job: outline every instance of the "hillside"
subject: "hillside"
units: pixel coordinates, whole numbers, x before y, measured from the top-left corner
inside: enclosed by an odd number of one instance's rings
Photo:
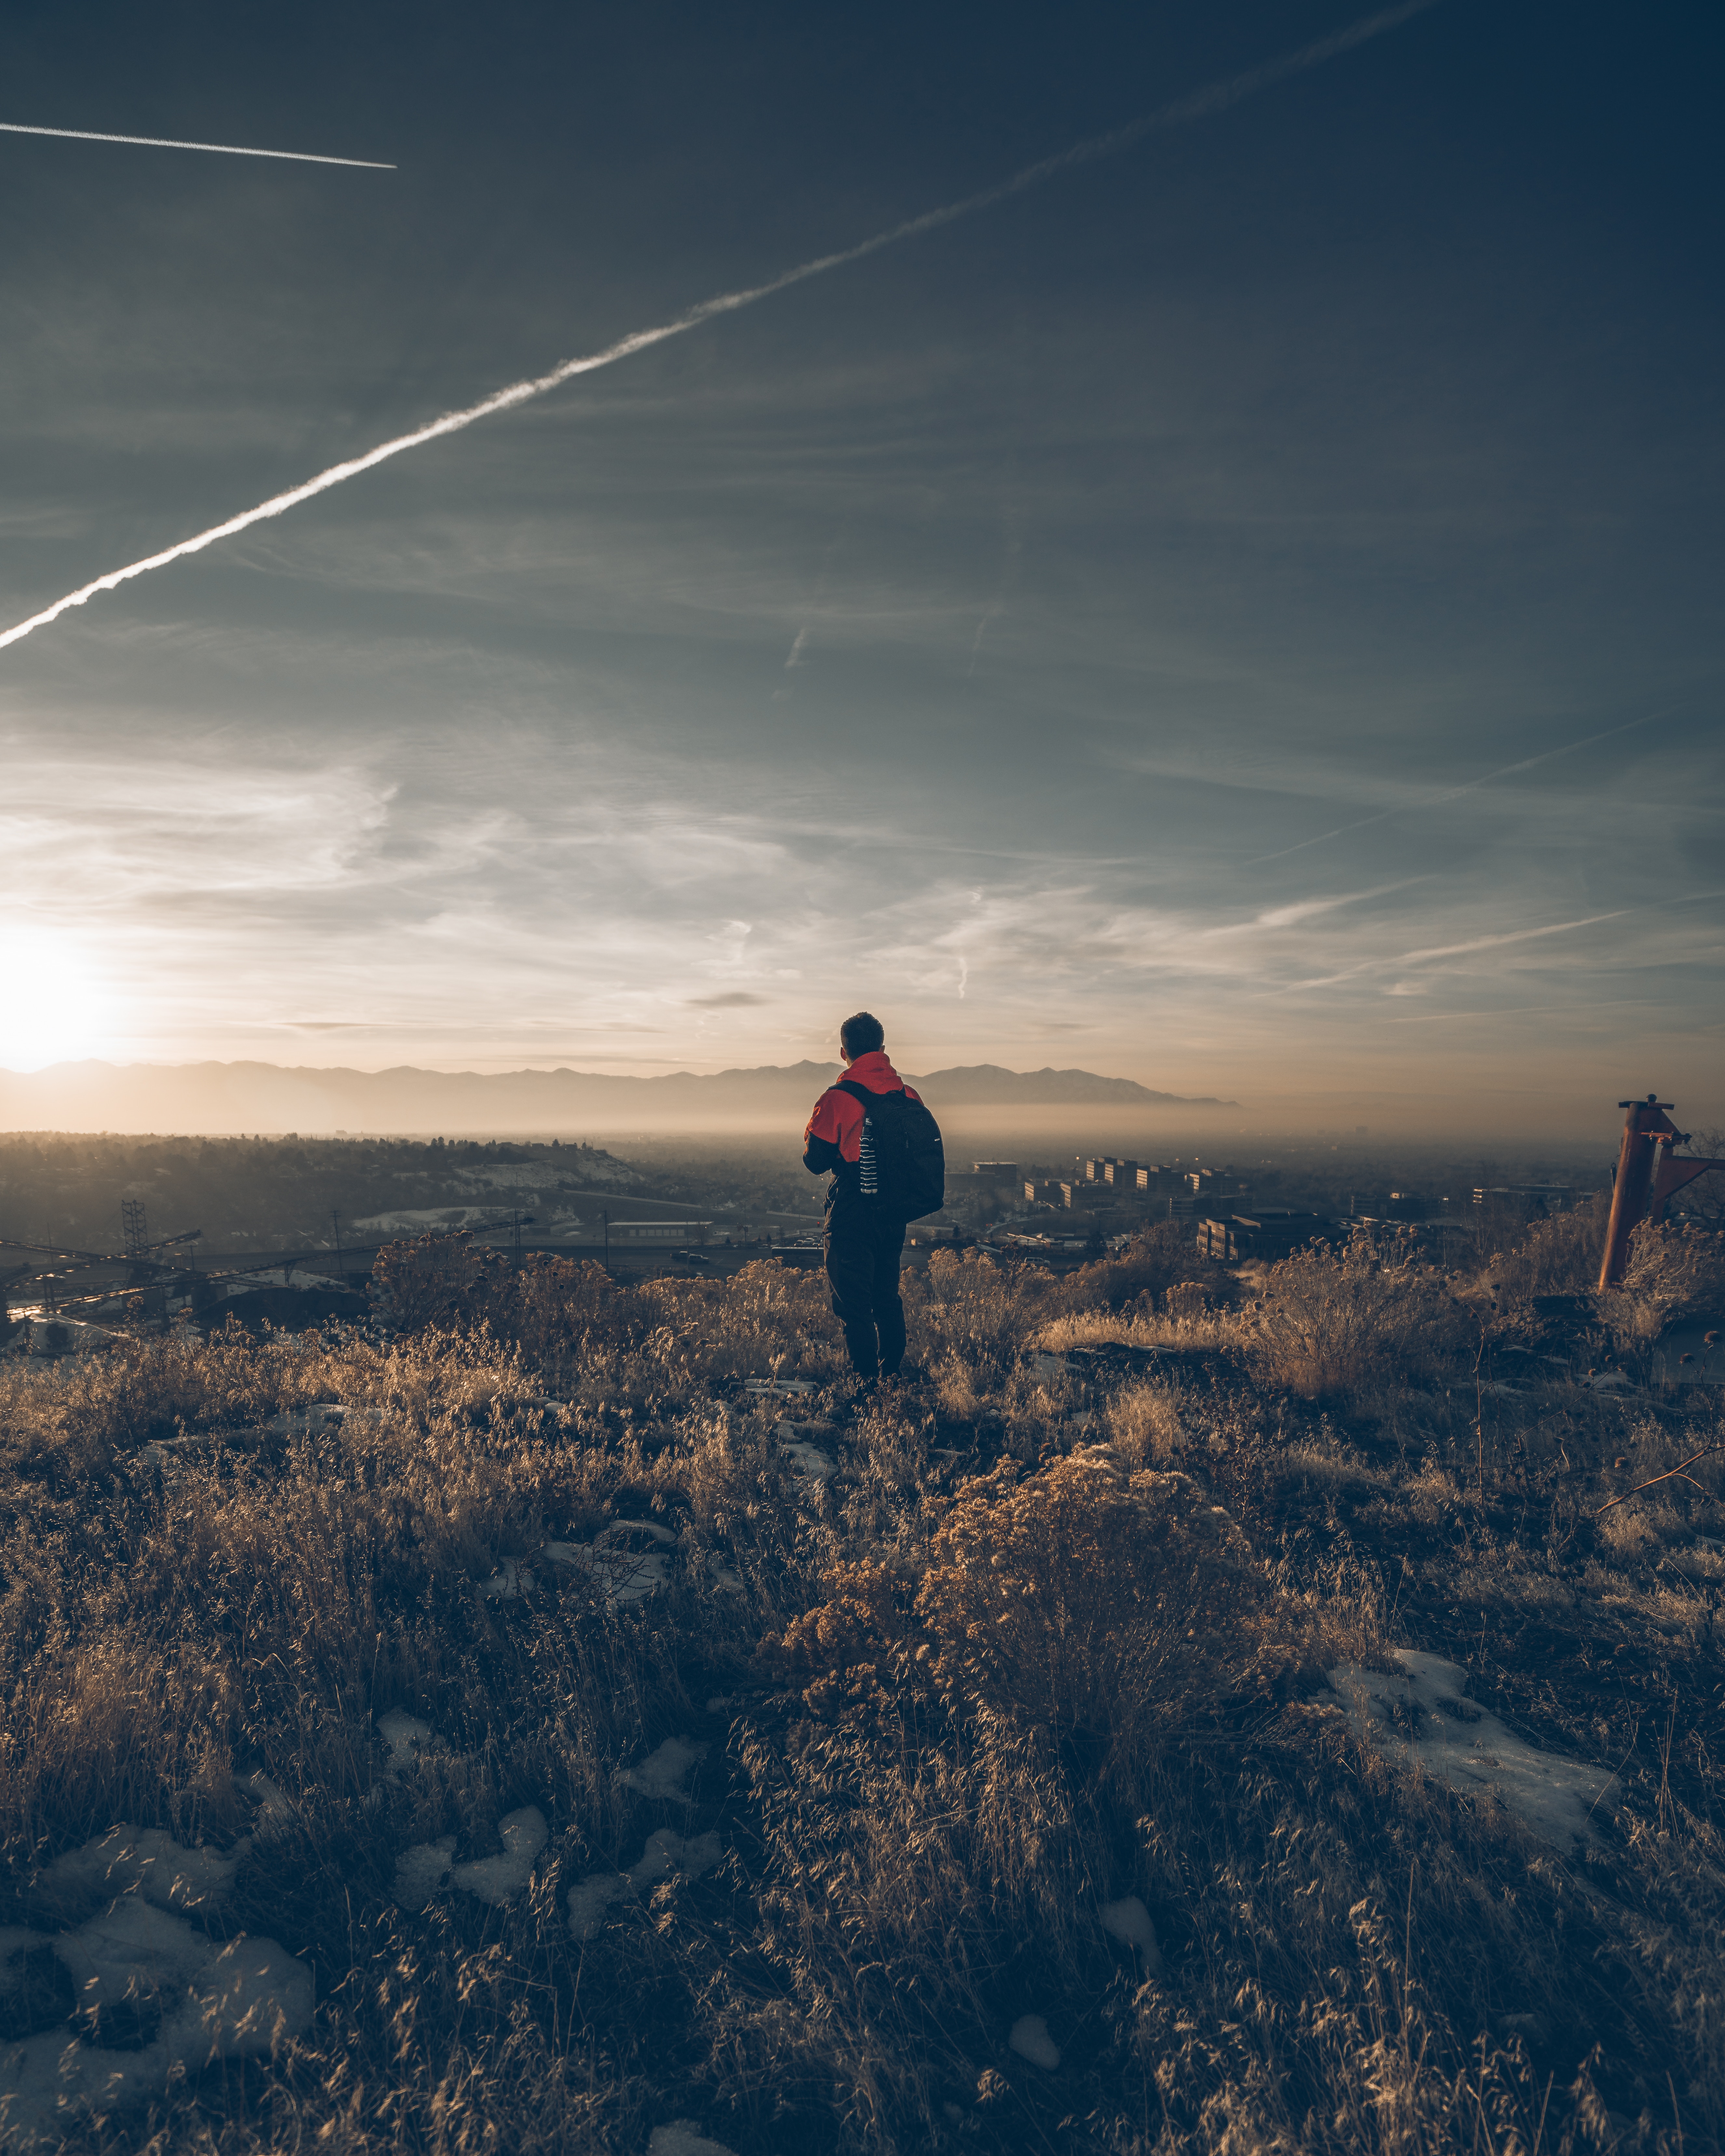
[[[17,2149],[401,2156],[496,2149],[584,2156],[1550,2156],[1564,2150],[1681,2156],[1725,2144],[1717,2023],[1725,1907],[1717,1729],[1725,1552],[1717,1392],[1659,1385],[1648,1348],[1669,1311],[1725,1288],[1713,1236],[1644,1236],[1623,1292],[1594,1297],[1599,1208],[1545,1223],[1486,1271],[1434,1273],[1395,1241],[1307,1253],[1262,1277],[1204,1271],[1170,1233],[1065,1279],[942,1253],[904,1288],[919,1380],[853,1396],[821,1281],[759,1263],[729,1280],[615,1286],[597,1267],[398,1250],[380,1265],[374,1310],[393,1334],[136,1340],[61,1363],[0,1357],[0,1505],[8,1548],[8,1736],[0,1789],[0,2087]]]

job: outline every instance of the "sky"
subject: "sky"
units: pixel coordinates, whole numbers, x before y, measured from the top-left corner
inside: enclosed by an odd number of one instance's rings
[[[1377,1098],[1411,1121],[1612,1127],[1619,1099],[1656,1087],[1697,1122],[1725,1122],[1722,692],[1721,22],[1707,13],[1439,1],[1350,50],[477,423],[73,611],[0,651],[0,1067],[84,1058],[660,1072],[825,1058],[845,1012],[877,1010],[904,1067],[1073,1065],[1260,1106]],[[53,7],[13,0],[3,121],[387,161],[380,172],[2,134],[0,626],[490,391],[873,234],[1347,27],[1348,6],[713,8]]]

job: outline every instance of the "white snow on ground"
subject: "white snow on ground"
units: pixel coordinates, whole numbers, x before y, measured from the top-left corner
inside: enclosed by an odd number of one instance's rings
[[[396,1708],[381,1717],[376,1725],[388,1748],[387,1771],[399,1775],[417,1763],[434,1741],[434,1733],[430,1725]]]
[[[182,1848],[160,1830],[121,1828],[48,1866],[44,1882],[57,1895],[119,1894],[85,1922],[55,1933],[0,1928],[0,1996],[21,1988],[24,1954],[49,1948],[69,1973],[82,2009],[155,2009],[160,2016],[152,2040],[137,2050],[112,2050],[59,2026],[0,2048],[0,2146],[10,2152],[55,2145],[86,2110],[109,2112],[163,2091],[176,2071],[197,2071],[214,2060],[264,2056],[308,2026],[314,2001],[311,1974],[274,1939],[241,1937],[223,1945],[172,1912],[213,1902],[231,1880],[236,1860]]]
[[[485,1582],[481,1589],[482,1597],[491,1599],[515,1599],[523,1594],[532,1592],[534,1579],[532,1573],[519,1566],[514,1559],[505,1559],[501,1568]]]
[[[744,1392],[757,1397],[768,1397],[774,1395],[801,1397],[814,1394],[818,1389],[813,1381],[787,1378],[752,1378],[744,1380]]]
[[[1492,1794],[1540,1836],[1567,1849],[1576,1837],[1592,1838],[1595,1809],[1615,1778],[1612,1770],[1535,1749],[1512,1732],[1497,1717],[1462,1697],[1467,1674],[1461,1667],[1429,1653],[1399,1651],[1399,1675],[1341,1665],[1327,1674],[1352,1722],[1388,1755],[1420,1765],[1461,1794]]]
[[[645,2156],[734,2156],[726,2146],[701,2136],[691,2121],[680,2120],[655,2128],[650,2136]]]
[[[552,1563],[586,1569],[599,1587],[608,1607],[642,1600],[669,1582],[667,1551],[675,1547],[676,1532],[655,1522],[614,1521],[598,1531],[591,1543],[547,1543],[540,1554]]]
[[[1162,1968],[1162,1959],[1153,1921],[1144,1903],[1135,1895],[1102,1905],[1098,1913],[1104,1931],[1142,1954],[1147,1972],[1156,1973]]]
[[[190,1909],[214,1899],[231,1883],[242,1849],[229,1857],[182,1847],[161,1829],[136,1830],[121,1822],[99,1840],[55,1859],[43,1873],[43,1882],[56,1897],[118,1896],[136,1889],[146,1901],[164,1909]]]
[[[432,1843],[411,1846],[398,1858],[395,1871],[395,1897],[398,1907],[423,1912],[439,1893],[451,1886],[456,1836],[446,1835]]]
[[[715,1551],[708,1553],[707,1567],[717,1592],[742,1595],[746,1591],[744,1583],[740,1574],[721,1553]]]
[[[236,1786],[259,1806],[255,1824],[255,1835],[261,1836],[290,1826],[297,1816],[296,1809],[277,1784],[260,1770],[237,1777]]]
[[[825,1433],[822,1425],[783,1421],[777,1425],[775,1435],[779,1450],[798,1473],[823,1481],[835,1473],[836,1463],[832,1455],[812,1441],[813,1435]]]
[[[717,1834],[711,1833],[685,1840],[669,1830],[660,1828],[647,1837],[642,1857],[628,1874],[637,1887],[650,1885],[676,1873],[695,1878],[716,1866],[723,1858],[723,1846]]]
[[[592,1874],[571,1887],[567,1895],[571,1930],[577,1939],[584,1942],[594,1937],[603,1927],[609,1905],[628,1894],[631,1888],[626,1874],[618,1873]]]
[[[1040,2015],[1025,2015],[1014,2023],[1008,2040],[1012,2051],[1036,2066],[1051,2071],[1060,2067],[1061,2054],[1050,2035],[1045,2020]]]
[[[809,1442],[781,1444],[780,1450],[798,1473],[814,1480],[823,1481],[830,1477],[836,1471],[836,1462],[829,1455]]]
[[[611,1904],[677,1873],[691,1878],[700,1876],[722,1861],[724,1847],[715,1832],[685,1840],[663,1828],[647,1837],[641,1859],[625,1873],[593,1873],[570,1888],[567,1897],[572,1931],[578,1940],[591,1939],[602,1928]]]
[[[533,1866],[548,1841],[548,1825],[537,1807],[526,1807],[504,1816],[497,1829],[504,1846],[502,1854],[454,1864],[455,1836],[445,1836],[433,1843],[412,1846],[398,1858],[396,1869],[396,1900],[402,1907],[422,1910],[442,1891],[463,1890],[495,1907],[506,1902],[525,1890]]]
[[[548,1825],[538,1808],[529,1806],[508,1814],[499,1822],[498,1835],[504,1845],[502,1853],[452,1867],[453,1883],[489,1903],[501,1906],[525,1888],[532,1867],[548,1840]]]
[[[653,1799],[670,1799],[680,1797],[682,1780],[691,1767],[704,1758],[708,1748],[705,1743],[691,1743],[675,1738],[668,1738],[644,1760],[618,1775],[619,1785]]]

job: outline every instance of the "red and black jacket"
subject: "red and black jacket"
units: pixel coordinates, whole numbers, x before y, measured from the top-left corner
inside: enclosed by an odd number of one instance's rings
[[[831,1173],[834,1178],[827,1196],[827,1210],[843,1202],[865,1203],[870,1193],[865,1188],[871,1164],[864,1158],[863,1144],[866,1119],[862,1102],[835,1086],[820,1095],[804,1133],[803,1165],[813,1174]],[[902,1092],[911,1101],[921,1097],[899,1078],[883,1049],[853,1060],[845,1071],[845,1081],[876,1094]]]

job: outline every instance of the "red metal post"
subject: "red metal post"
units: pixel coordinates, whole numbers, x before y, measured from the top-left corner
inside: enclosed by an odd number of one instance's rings
[[[1644,1220],[1661,1221],[1667,1199],[1704,1173],[1725,1167],[1725,1160],[1676,1155],[1675,1146],[1689,1142],[1664,1112],[1672,1104],[1661,1104],[1651,1093],[1643,1101],[1620,1102],[1625,1111],[1625,1131],[1614,1191],[1599,1286],[1603,1291],[1620,1284],[1625,1272],[1630,1234]]]
[[[1656,1163],[1656,1134],[1676,1135],[1655,1094],[1644,1100],[1620,1102],[1625,1111],[1625,1128],[1615,1184],[1599,1286],[1601,1291],[1620,1284],[1625,1274],[1630,1232],[1644,1219]]]

